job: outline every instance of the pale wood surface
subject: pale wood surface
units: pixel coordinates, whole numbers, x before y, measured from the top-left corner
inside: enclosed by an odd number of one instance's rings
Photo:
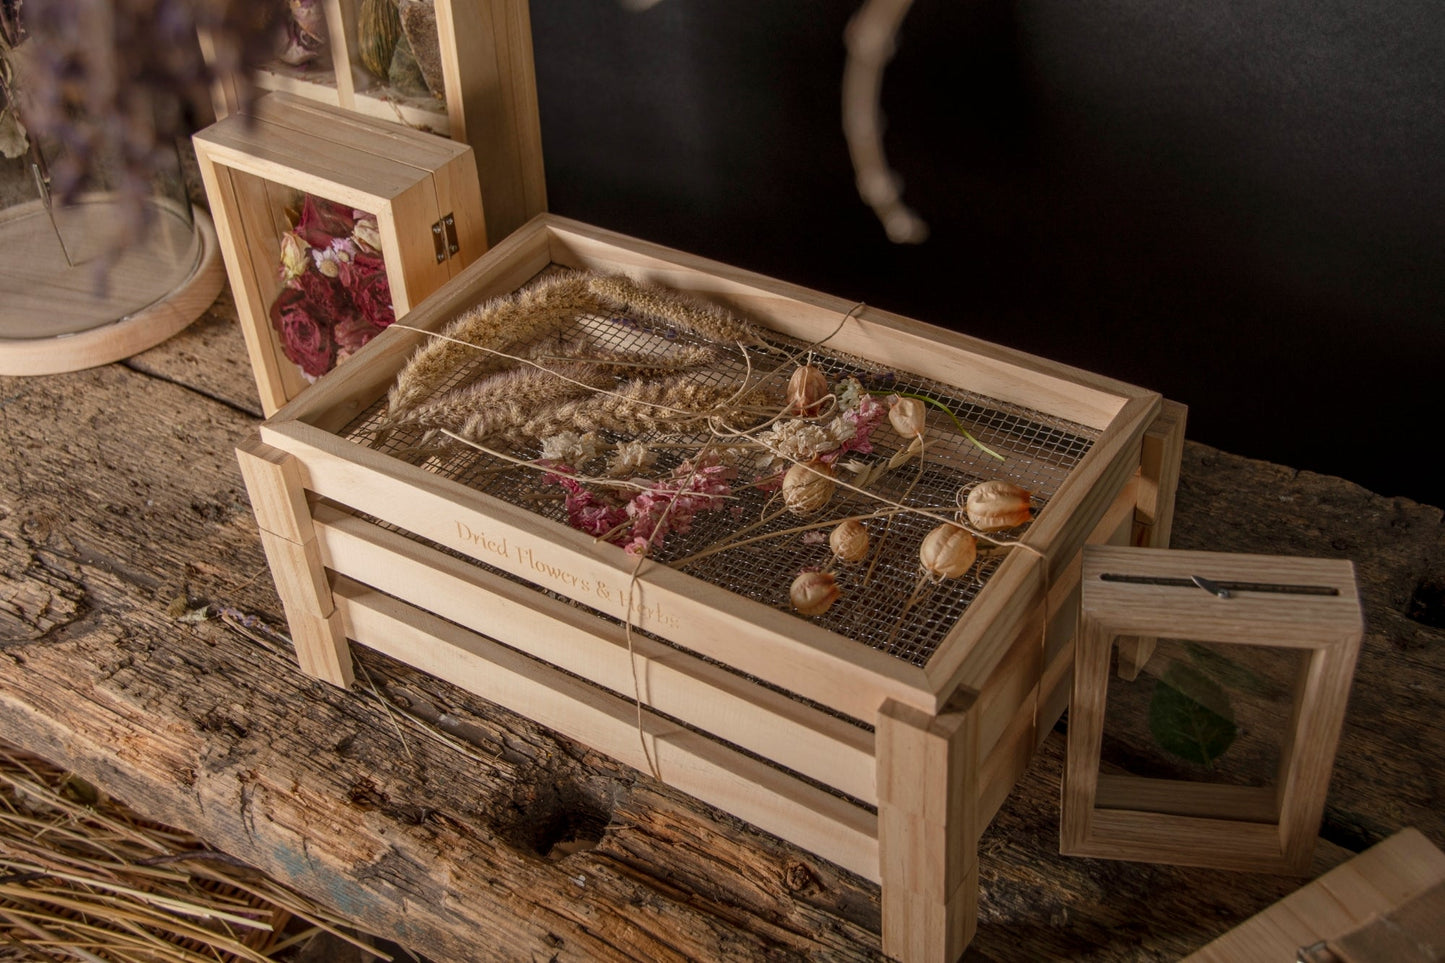
[[[625,627],[328,506],[319,506],[316,515],[321,560],[325,567],[544,660],[631,699],[636,694],[660,712],[711,732],[725,732],[727,740],[870,804],[875,803],[872,736],[869,730],[768,689],[751,685],[723,668],[636,633],[629,640]]]
[[[280,627],[281,612],[231,448],[256,426],[260,410],[232,310],[225,299],[177,338],[125,364],[48,378],[0,380],[0,730],[15,742],[78,770],[150,815],[186,827],[437,959],[475,960],[480,946],[504,959],[877,959],[880,907],[875,886],[446,684],[362,651],[357,685],[348,693],[302,678],[291,662],[215,623],[181,623],[166,612],[172,598],[237,607]],[[1173,543],[1186,548],[1355,558],[1368,626],[1316,856],[1316,873],[1409,824],[1438,845],[1445,843],[1445,792],[1437,761],[1445,756],[1445,634],[1439,596],[1445,561],[1440,509],[1374,495],[1348,483],[1190,445],[1186,446]],[[979,926],[967,960],[1177,960],[1300,886],[1299,879],[1058,857],[1056,849],[1063,739],[1053,731],[979,843]],[[597,848],[549,862],[534,852],[570,832],[603,836]],[[457,747],[427,739],[403,711],[434,720]]]
[[[1413,897],[1445,881],[1445,855],[1414,827],[1405,829],[1341,865],[1187,957],[1185,963],[1271,963],[1293,959],[1296,947],[1342,936],[1367,923],[1371,917],[1394,910]]]

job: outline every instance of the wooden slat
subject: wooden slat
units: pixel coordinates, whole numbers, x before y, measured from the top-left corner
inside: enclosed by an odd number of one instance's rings
[[[1207,593],[1162,586],[1100,581],[1099,574],[1118,570],[1137,549],[1101,547],[1085,563],[1083,576],[1098,611],[1105,614],[1118,634],[1149,634],[1156,626],[1167,625],[1178,635],[1205,642],[1223,633],[1227,642],[1243,623],[1256,627],[1258,640],[1279,647],[1317,647],[1349,635],[1361,627],[1360,605],[1350,561],[1313,559],[1192,551],[1170,551],[1151,574],[1176,577],[1198,575],[1219,581],[1235,580],[1308,585],[1335,588],[1341,592],[1335,597],[1239,592],[1229,599],[1217,599]]]
[[[1159,413],[1143,437],[1140,468],[1140,483],[1135,520],[1135,532],[1132,545],[1165,548],[1169,546],[1187,422],[1187,406],[1165,399],[1162,404]]]
[[[316,519],[321,558],[328,568],[517,648],[629,698],[640,697],[644,705],[698,727],[868,803],[876,803],[872,736],[866,730],[752,683],[738,675],[636,633],[629,644],[623,627],[541,593],[324,505],[317,508]]]
[[[950,384],[961,384],[986,395],[1101,429],[1114,422],[1128,398],[1152,397],[1141,389],[871,307],[855,312],[847,324],[838,325],[857,305],[844,300],[706,259],[548,214],[546,223],[553,239],[552,256],[556,263],[625,273],[724,303],[784,334],[812,342],[837,329],[826,345]]]
[[[348,634],[370,647],[438,676],[647,773],[655,765],[662,781],[869,879],[878,878],[877,824],[868,812],[786,774],[643,710],[640,720],[634,705],[463,628],[348,580],[339,579],[334,588],[340,613]]]
[[[1100,773],[1095,804],[1097,808],[1138,810],[1169,814],[1208,817],[1212,816],[1244,821],[1274,824],[1280,818],[1274,788],[1191,782],[1186,784],[1176,781],[1128,775]]]
[[[1035,746],[1034,730],[1036,715],[1037,687],[1034,688],[1025,704],[1021,705],[993,748],[980,762],[978,780],[979,793],[976,815],[980,832],[995,816],[1031,759]]]
[[[324,105],[320,102],[285,94],[274,94],[258,99],[249,112],[253,122],[299,134],[329,145],[345,146],[350,150],[387,160],[394,164],[412,167],[419,173],[425,173],[448,164],[472,151],[465,145],[396,124],[376,124],[372,118]]]
[[[269,303],[265,299],[274,281],[257,275],[247,241],[246,218],[237,185],[246,188],[246,175],[236,173],[214,161],[205,142],[198,135],[195,144],[198,167],[210,204],[221,250],[237,309],[238,319],[264,411],[273,413],[285,402],[284,392],[277,389],[283,382],[281,360],[273,339],[268,336],[269,325],[253,306]]]
[[[529,8],[526,0],[442,0],[435,4],[451,136],[469,143],[476,149],[489,237],[499,241],[547,208],[539,114],[533,59]]]
[[[256,436],[245,438],[237,447],[236,454],[254,515],[260,528],[293,542],[314,541],[315,532],[300,473],[294,458],[286,453],[263,444]]]

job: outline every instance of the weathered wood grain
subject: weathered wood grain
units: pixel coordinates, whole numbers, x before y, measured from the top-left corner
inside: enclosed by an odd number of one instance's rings
[[[229,605],[281,628],[281,615],[231,448],[255,422],[256,403],[240,337],[221,306],[178,338],[124,365],[30,380],[0,378],[0,735],[81,773],[150,816],[181,825],[433,959],[868,960],[878,958],[878,888],[448,686],[363,651],[358,683],[348,694],[303,678],[286,658],[218,623],[178,621],[185,608]],[[1445,562],[1440,510],[1190,444],[1186,449],[1173,538],[1177,547],[1354,558],[1368,627],[1329,797],[1316,872],[1410,824],[1445,845],[1445,731],[1445,614],[1439,609]],[[1062,734],[1053,733],[980,842],[980,924],[967,960],[1171,960],[1196,949],[1298,886],[1299,879],[1058,857],[1057,850]],[[456,745],[439,743],[405,713],[428,720]]]

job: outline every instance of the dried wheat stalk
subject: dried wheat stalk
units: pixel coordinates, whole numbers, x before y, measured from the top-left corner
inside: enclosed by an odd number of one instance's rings
[[[140,820],[118,802],[35,757],[0,742],[0,947],[18,948],[43,960],[56,958],[157,963],[215,963],[219,960],[264,963],[276,949],[275,932],[291,915],[307,921],[313,929],[341,935],[342,922],[328,912],[188,834]]]
[[[717,384],[690,374],[661,379],[635,380],[610,393],[592,395],[564,403],[540,413],[517,426],[498,433],[496,438],[512,445],[532,444],[563,431],[611,431],[634,435],[642,432],[666,430],[674,431],[699,428],[715,417],[725,419],[731,428],[743,427],[750,409],[776,410],[780,400],[776,391],[758,385],[747,389],[736,383]],[[761,414],[755,420],[761,420],[768,415]]]
[[[466,389],[435,397],[461,366],[470,364],[472,377],[483,377],[524,359],[555,353],[587,361],[628,363],[645,361],[628,353],[561,345],[546,336],[584,315],[623,312],[670,326],[715,342],[754,345],[762,342],[756,327],[724,310],[624,276],[572,271],[543,278],[509,296],[497,298],[462,314],[406,363],[388,397],[387,411],[377,428],[383,432],[416,419],[417,407],[425,405],[429,422],[436,411],[450,404],[467,405]],[[704,346],[683,346],[661,358],[645,358],[646,371],[623,372],[634,377],[702,364],[712,359],[712,350]]]

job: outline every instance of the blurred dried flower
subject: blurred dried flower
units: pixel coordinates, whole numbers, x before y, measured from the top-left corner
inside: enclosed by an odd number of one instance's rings
[[[236,86],[245,105],[251,98],[250,72],[272,57],[283,0],[0,0],[1,59],[11,63],[24,50],[24,75],[14,78],[14,93],[24,125],[31,136],[53,146],[47,159],[51,193],[63,202],[98,184],[122,197],[122,237],[133,237],[145,230],[154,209],[146,203],[157,175],[177,175],[175,145],[212,116],[212,87],[221,77]],[[202,56],[197,31],[206,31],[216,51],[209,65]]]

